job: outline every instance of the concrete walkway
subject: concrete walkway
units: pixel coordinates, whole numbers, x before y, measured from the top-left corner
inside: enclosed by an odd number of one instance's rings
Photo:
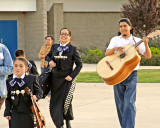
[[[71,122],[73,127],[74,128],[102,128],[100,127],[107,128],[120,128],[119,122],[117,116],[116,110],[113,93],[113,87],[107,85],[103,83],[77,83],[76,89],[74,95],[73,105],[74,115],[75,119]],[[147,83],[138,83],[137,90],[137,98],[136,105],[137,107],[136,124],[135,128],[160,128],[160,83],[151,83],[153,84]],[[49,110],[49,102],[48,98],[46,98],[39,101],[40,107],[42,113],[45,117],[47,126],[45,127],[48,128],[55,128],[55,127],[50,117]],[[0,128],[8,128],[8,124],[7,120],[3,117],[4,109],[4,105],[3,103],[2,110],[0,110]],[[81,72],[90,71],[96,71],[96,64],[84,64]],[[147,66],[143,67],[139,67],[142,69],[160,69],[160,66],[150,67]],[[37,69],[38,68],[40,74],[40,66],[39,68],[40,62],[36,60]]]
[[[116,109],[114,101],[113,92],[113,87],[107,85],[103,83],[78,83],[75,90],[73,104],[74,115],[75,119],[71,122],[73,127],[74,128],[102,128],[100,127],[109,128],[120,128],[119,122],[117,116]],[[160,83],[147,84],[138,83],[137,90],[137,98],[136,105],[137,107],[136,124],[135,128],[160,128]],[[50,117],[49,110],[49,101],[46,97],[46,99],[40,100],[39,102],[42,114],[44,115],[46,120],[47,128],[55,128],[55,127]],[[0,128],[8,128],[7,121],[3,116],[4,108],[4,104],[1,111],[0,109]]]
[[[92,71],[96,72],[96,68],[97,64],[83,64],[83,69],[82,67],[81,72],[92,72]],[[140,66],[140,69],[160,69],[160,66]],[[40,61],[35,61],[39,74],[40,72]]]

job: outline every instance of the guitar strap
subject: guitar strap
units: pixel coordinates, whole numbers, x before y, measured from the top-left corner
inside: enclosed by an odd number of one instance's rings
[[[140,56],[140,53],[138,47],[136,47],[136,50]],[[133,40],[136,45],[136,42],[133,36]]]

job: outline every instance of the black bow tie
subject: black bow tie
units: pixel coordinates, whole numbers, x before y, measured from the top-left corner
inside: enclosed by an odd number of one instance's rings
[[[69,52],[69,47],[67,46],[60,46],[57,48],[57,52],[63,52],[61,51],[68,52]]]
[[[13,86],[17,83],[19,87],[23,87],[21,86],[25,85],[25,83],[23,79],[21,78],[15,78],[9,82],[11,86]]]
[[[14,81],[21,83],[22,79],[20,78],[14,78]]]

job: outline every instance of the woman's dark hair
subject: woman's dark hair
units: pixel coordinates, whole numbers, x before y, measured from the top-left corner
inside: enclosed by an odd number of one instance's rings
[[[65,27],[60,30],[60,35],[61,33],[61,31],[65,29],[67,29],[69,33],[69,36],[71,36],[71,30],[69,30],[69,29]]]
[[[16,60],[22,61],[27,68],[28,66],[28,60],[27,59],[22,57],[19,57],[15,59],[14,62],[14,64]]]
[[[60,35],[61,33],[61,31],[65,29],[68,30],[69,34],[70,37],[71,35],[71,30],[65,27],[60,30]],[[70,44],[72,44],[71,40],[69,43]]]
[[[15,51],[15,57],[19,57],[20,56],[25,57],[25,53],[24,50],[20,49],[19,49]]]
[[[119,24],[122,22],[126,22],[130,27],[131,25],[131,23],[129,19],[127,18],[122,18],[119,20]],[[133,27],[130,31],[130,32],[133,36]],[[118,35],[121,35],[120,31],[119,33],[118,31]]]
[[[48,35],[44,38],[47,39],[48,37],[52,38],[50,39],[54,41],[54,37],[52,35]]]

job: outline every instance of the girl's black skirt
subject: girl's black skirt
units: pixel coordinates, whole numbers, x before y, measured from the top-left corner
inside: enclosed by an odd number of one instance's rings
[[[34,128],[34,117],[32,113],[24,113],[16,112],[12,111],[11,121],[10,122],[11,128]]]

